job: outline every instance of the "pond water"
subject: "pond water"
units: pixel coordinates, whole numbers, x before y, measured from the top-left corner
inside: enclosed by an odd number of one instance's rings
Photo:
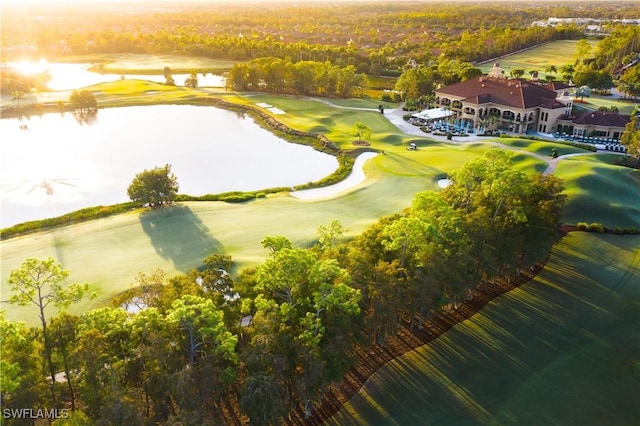
[[[334,157],[314,150],[310,147],[286,142],[260,127],[249,117],[244,118],[236,113],[211,107],[185,106],[149,106],[105,109],[99,110],[93,123],[80,122],[73,114],[47,114],[21,122],[16,119],[0,119],[0,201],[1,205],[0,228],[29,220],[57,216],[83,207],[112,204],[127,201],[126,189],[135,175],[145,169],[171,164],[183,194],[200,195],[238,190],[245,191],[295,185],[317,180],[332,173],[339,165]]]
[[[165,76],[161,74],[151,75],[129,74],[98,73],[87,70],[92,64],[66,63],[51,63],[43,61],[33,63],[29,62],[22,63],[20,62],[8,62],[7,66],[16,68],[27,73],[33,73],[46,71],[51,75],[51,80],[47,83],[47,87],[51,90],[57,91],[68,90],[74,90],[101,83],[125,79],[132,79],[145,80],[160,83],[165,83]],[[224,87],[226,79],[222,76],[208,73],[205,75],[198,73],[198,87]],[[189,74],[171,74],[177,86],[183,86]]]

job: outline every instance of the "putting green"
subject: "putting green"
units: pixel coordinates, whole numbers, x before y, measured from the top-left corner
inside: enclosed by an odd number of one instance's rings
[[[357,424],[393,425],[420,424],[500,425],[541,424],[636,424],[638,417],[637,396],[640,392],[640,250],[640,236],[621,236],[572,233],[554,248],[548,264],[536,279],[492,301],[480,312],[447,332],[439,338],[387,364],[372,376],[344,408],[327,423],[334,425]]]

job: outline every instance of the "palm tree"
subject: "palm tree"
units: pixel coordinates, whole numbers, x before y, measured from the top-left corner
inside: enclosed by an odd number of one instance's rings
[[[550,82],[554,80],[555,79],[554,77],[557,73],[557,69],[555,65],[550,65],[545,69],[545,73],[546,73],[545,79]],[[554,74],[554,76],[549,75],[551,74]]]
[[[525,74],[525,70],[520,68],[515,68],[510,71],[510,75],[515,78],[519,78],[523,76]]]
[[[567,81],[573,80],[572,79],[575,72],[575,68],[572,64],[568,64],[564,66],[563,66],[561,70],[563,78]]]
[[[492,132],[496,130],[496,124],[499,123],[500,119],[500,115],[495,113],[490,113],[486,118],[486,122],[489,126],[490,131]]]

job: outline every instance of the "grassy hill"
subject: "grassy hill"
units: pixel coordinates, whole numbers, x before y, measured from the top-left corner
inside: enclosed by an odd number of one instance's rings
[[[452,424],[469,425],[606,424],[627,425],[636,424],[640,413],[636,400],[640,390],[640,252],[640,236],[620,236],[571,233],[555,248],[545,269],[532,281],[492,301],[479,313],[455,327],[434,341],[387,364],[371,377],[357,395],[326,424],[336,425],[359,424],[392,425],[421,424]]]

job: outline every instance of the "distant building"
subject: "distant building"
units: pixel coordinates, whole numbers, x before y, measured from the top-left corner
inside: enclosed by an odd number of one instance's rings
[[[416,60],[412,57],[407,61],[406,65],[405,63],[405,68],[409,68],[416,69],[418,66],[418,64]]]
[[[543,133],[552,133],[555,129],[557,119],[561,116],[570,114],[573,101],[564,87],[556,90],[553,85],[547,85],[537,84],[520,79],[508,79],[503,77],[499,64],[495,64],[489,76],[483,76],[477,77],[441,88],[435,91],[436,101],[437,106],[450,109],[458,119],[468,123],[476,128],[482,127],[485,120],[490,116],[497,117],[496,127],[516,133],[525,133],[529,131],[535,131]]]
[[[608,111],[593,111],[581,114],[577,116],[565,115],[558,118],[557,123],[557,131],[562,134],[571,135],[577,137],[593,137],[610,140],[617,141],[625,129],[625,127],[630,120],[630,116]]]

